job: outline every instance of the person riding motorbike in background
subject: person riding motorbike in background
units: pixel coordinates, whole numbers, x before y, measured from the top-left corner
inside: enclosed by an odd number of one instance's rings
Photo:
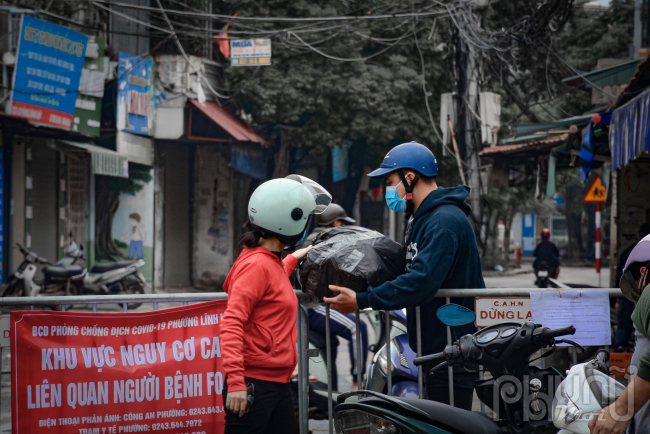
[[[248,215],[254,230],[244,234],[240,241],[244,247],[228,275],[223,287],[228,296],[228,304],[220,326],[221,332],[223,370],[226,376],[223,393],[226,410],[225,434],[254,433],[296,433],[293,404],[289,380],[297,362],[296,344],[297,340],[297,300],[289,276],[311,248],[299,250],[281,260],[282,252],[286,247],[295,245],[305,234],[309,216],[323,212],[332,200],[330,194],[318,184],[304,177],[291,175],[287,178],[268,181],[259,186],[251,196],[248,206]]]
[[[556,279],[559,274],[559,251],[556,245],[550,241],[550,231],[548,228],[544,228],[541,233],[541,242],[536,247],[534,253],[535,260],[533,266],[536,276],[538,271],[544,262],[548,268],[549,277]]]
[[[369,287],[365,293],[355,293],[352,289],[331,285],[330,290],[340,293],[336,297],[323,299],[342,314],[369,307],[378,310],[391,310],[407,308],[407,325],[410,347],[417,350],[416,306],[421,307],[422,355],[428,355],[444,351],[446,344],[446,327],[436,316],[437,309],[446,303],[444,299],[434,298],[439,288],[485,288],[475,233],[468,218],[472,208],[465,202],[469,194],[469,187],[461,186],[450,188],[438,187],[436,182],[437,170],[437,160],[428,148],[413,141],[394,147],[385,157],[381,167],[367,176],[374,177],[383,177],[387,185],[385,196],[388,207],[394,211],[413,213],[407,225],[405,240],[406,246],[406,272],[396,279],[375,287]],[[474,385],[476,378],[474,374],[459,367],[453,375],[455,407],[471,410]],[[440,370],[434,376],[426,375],[426,387],[428,399],[449,404],[449,382],[446,370]],[[451,328],[457,337],[476,332],[474,324]],[[452,299],[452,301],[474,310],[474,298]],[[423,372],[428,374],[433,366],[425,366]]]
[[[625,390],[614,403],[600,411],[590,420],[589,427],[592,434],[623,434],[627,429],[633,419],[629,432],[635,434],[650,434],[650,412],[648,403],[650,399],[650,234],[639,242],[631,252],[628,258],[619,284],[624,296],[632,302],[637,303],[632,316],[632,320],[636,329],[635,333],[636,343],[630,366],[630,374],[633,378]]]
[[[352,383],[352,390],[358,390],[357,377],[357,366],[356,361],[357,357],[356,324],[354,315],[350,314],[344,315],[335,311],[330,314],[330,330],[334,340],[338,343],[337,335],[348,340],[351,367]],[[347,216],[346,212],[340,205],[332,203],[323,213],[316,216],[317,227],[305,239],[299,247],[304,248],[312,245],[318,235],[329,228],[345,226],[347,224],[356,224],[355,220]],[[309,326],[310,331],[318,334],[324,339],[319,339],[324,343],[326,324],[325,307],[322,303],[308,310]],[[366,322],[360,321],[361,347],[362,368],[366,366],[368,338]],[[332,369],[332,390],[338,390],[338,375],[335,362],[337,354],[336,345],[331,346],[333,364]],[[323,354],[323,348],[319,348]]]

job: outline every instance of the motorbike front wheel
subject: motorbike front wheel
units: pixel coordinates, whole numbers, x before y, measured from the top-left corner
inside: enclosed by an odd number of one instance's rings
[[[25,292],[24,282],[21,280],[16,281],[18,282],[11,281],[4,290],[1,297],[22,297],[26,295]]]
[[[79,281],[74,281],[70,286],[69,291],[67,295],[72,296],[83,295],[83,282]],[[54,305],[50,306],[53,311],[67,311],[75,306],[71,304],[69,305]],[[65,296],[65,288],[63,291]]]
[[[144,294],[145,292],[144,284],[138,279],[126,279],[124,286],[123,294],[127,295],[131,295]],[[135,309],[141,306],[142,303],[128,303],[128,309]]]

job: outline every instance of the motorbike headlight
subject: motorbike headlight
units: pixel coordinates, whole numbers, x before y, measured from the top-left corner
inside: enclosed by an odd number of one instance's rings
[[[392,374],[394,368],[392,364],[392,360],[390,359],[390,355],[388,355],[386,349],[386,345],[379,350],[377,357],[377,364],[382,374],[385,376],[387,375],[387,370],[390,363],[390,368]],[[391,342],[392,345],[396,345],[392,341]]]
[[[339,412],[335,414],[335,425],[337,434],[398,434],[401,432],[399,428],[391,422],[383,418],[364,412],[357,410],[348,410]]]
[[[554,425],[558,428],[564,428],[579,419],[581,415],[581,411],[573,402],[569,397],[564,388],[564,382],[558,388],[552,403],[553,421]]]

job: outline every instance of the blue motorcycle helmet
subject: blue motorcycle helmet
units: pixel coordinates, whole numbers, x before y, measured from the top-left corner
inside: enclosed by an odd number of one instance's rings
[[[388,152],[379,168],[367,175],[374,178],[382,177],[386,174],[401,169],[411,169],[426,177],[433,177],[437,176],[437,161],[433,153],[425,146],[414,141],[402,144],[395,147]]]
[[[420,176],[431,177],[437,177],[437,161],[433,153],[426,147],[414,141],[402,144],[395,147],[388,152],[379,168],[368,174],[369,177],[378,178],[392,172],[397,172],[404,187],[406,192],[406,198],[401,198],[397,197],[396,186],[386,188],[386,200],[388,205],[392,210],[409,214],[413,212],[412,192]],[[415,172],[415,178],[410,186],[405,178],[404,169],[409,169]]]

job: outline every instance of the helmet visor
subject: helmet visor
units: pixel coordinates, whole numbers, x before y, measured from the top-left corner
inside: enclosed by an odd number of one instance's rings
[[[332,198],[329,192],[317,183],[310,179],[300,175],[293,174],[286,177],[287,178],[299,182],[308,189],[311,193],[316,203],[316,207],[311,214],[320,214],[325,211],[331,202]]]

